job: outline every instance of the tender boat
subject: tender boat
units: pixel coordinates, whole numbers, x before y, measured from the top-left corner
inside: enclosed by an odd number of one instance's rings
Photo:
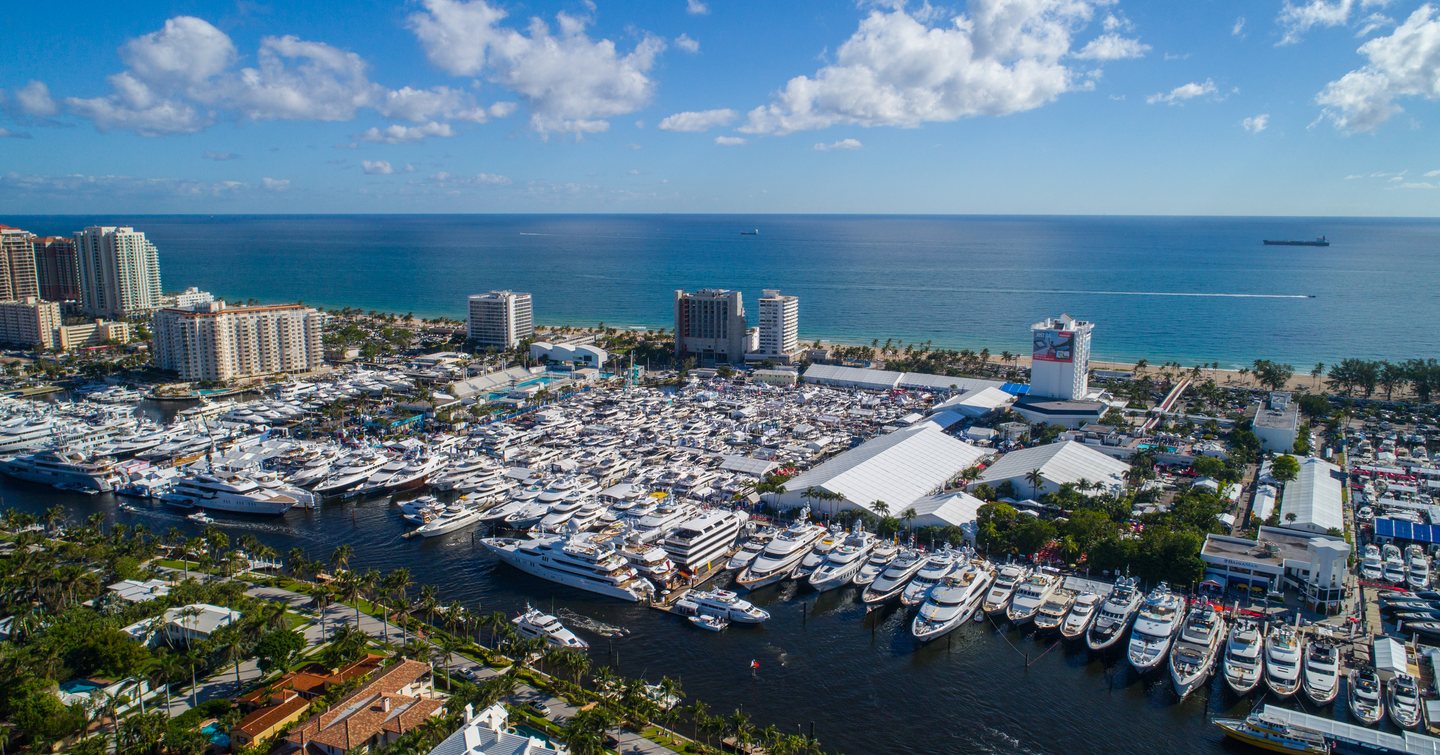
[[[1160,667],[1165,660],[1182,619],[1183,599],[1171,592],[1167,584],[1162,582],[1147,596],[1134,622],[1127,655],[1130,663],[1137,672],[1145,673]]]
[[[729,627],[730,619],[721,616],[710,614],[696,614],[688,617],[689,622],[702,629],[713,632],[719,632]]]
[[[912,635],[922,642],[928,642],[943,636],[968,620],[975,612],[986,591],[995,578],[995,569],[987,562],[977,559],[959,567],[930,590],[926,599],[912,622]]]
[[[1066,640],[1074,640],[1083,636],[1096,618],[1101,602],[1101,596],[1093,592],[1085,591],[1076,596],[1073,604],[1060,627],[1060,636]]]
[[[869,605],[884,603],[901,594],[914,576],[923,568],[929,559],[922,553],[913,549],[905,549],[900,552],[866,588],[862,595],[862,602]]]
[[[1242,616],[1237,618],[1230,630],[1222,666],[1223,674],[1227,684],[1234,693],[1245,696],[1257,687],[1263,675],[1264,666],[1263,647],[1264,630],[1259,621],[1254,618]]]
[[[1028,577],[1015,588],[1013,595],[1005,611],[1007,619],[1013,624],[1021,626],[1033,620],[1040,609],[1060,587],[1062,581],[1059,576],[1038,571]]]
[[[1140,607],[1142,596],[1134,578],[1124,577],[1117,581],[1100,607],[1086,634],[1087,647],[1094,651],[1102,651],[1115,645],[1132,623]]]
[[[1373,726],[1379,724],[1385,713],[1385,709],[1382,682],[1373,667],[1361,667],[1351,672],[1348,693],[1349,709],[1352,716],[1364,725]]]
[[[1170,655],[1170,677],[1176,693],[1182,700],[1203,684],[1209,677],[1226,634],[1226,623],[1221,613],[1208,603],[1196,603],[1190,610],[1180,630]]]
[[[212,524],[214,520],[202,511],[198,511],[187,515],[186,518],[193,522],[204,525]]]
[[[997,615],[1003,613],[1007,610],[1019,584],[1029,577],[1031,571],[1028,566],[1016,564],[1008,564],[1001,567],[993,584],[987,593],[982,603],[982,610],[989,615]]]
[[[1302,685],[1305,695],[1316,705],[1323,706],[1332,703],[1338,695],[1339,687],[1339,663],[1338,650],[1333,643],[1322,640],[1313,640],[1307,644],[1302,679]]]
[[[1281,699],[1289,698],[1298,690],[1300,682],[1301,640],[1294,627],[1283,622],[1277,622],[1270,627],[1265,640],[1265,682],[1271,692]]]
[[[518,634],[526,638],[543,640],[552,646],[581,649],[589,648],[588,644],[563,625],[558,618],[527,605],[526,610],[512,620]]]
[[[1387,706],[1390,719],[1398,727],[1404,730],[1412,730],[1420,723],[1420,703],[1418,689],[1414,677],[1402,673],[1394,676],[1387,684]]]

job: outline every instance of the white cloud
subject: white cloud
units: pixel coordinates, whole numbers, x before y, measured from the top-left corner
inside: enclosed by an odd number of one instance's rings
[[[237,180],[205,181],[159,177],[150,178],[112,175],[69,174],[65,175],[38,175],[10,172],[0,175],[0,195],[35,196],[52,197],[58,199],[112,200],[116,197],[123,197],[128,201],[141,198],[198,198],[231,196],[256,187]]]
[[[1440,177],[1440,169],[1428,171],[1423,175],[1428,178],[1435,178]]]
[[[1257,134],[1263,132],[1268,127],[1269,119],[1269,114],[1262,113],[1257,115],[1244,118],[1241,122],[1242,128],[1250,133]]]
[[[1203,82],[1191,82],[1176,87],[1168,92],[1157,93],[1149,96],[1146,100],[1147,104],[1157,104],[1178,105],[1199,97],[1215,95],[1218,90],[1212,79],[1207,79]]]
[[[1123,37],[1114,33],[1107,33],[1093,39],[1074,55],[1077,59],[1085,60],[1108,61],[1140,58],[1151,49],[1149,45],[1145,44],[1134,38]]]
[[[1440,185],[1430,182],[1402,182],[1397,188],[1404,190],[1431,190],[1440,188]]]
[[[437,119],[460,120],[483,123],[495,114],[496,105],[486,108],[477,105],[470,93],[440,85],[429,89],[415,89],[407,86],[400,89],[386,92],[375,108],[384,116],[421,123]]]
[[[686,34],[682,33],[674,39],[674,46],[682,51],[691,54],[697,54],[700,50],[700,42]]]
[[[1103,20],[1102,27],[1105,32],[1130,31],[1134,30],[1134,24],[1122,13],[1109,13]]]
[[[1391,34],[1366,41],[1358,50],[1369,62],[1328,84],[1316,97],[1316,103],[1322,106],[1322,115],[1338,129],[1348,132],[1372,132],[1403,109],[1396,101],[1402,98],[1415,97],[1431,101],[1440,99],[1440,21],[1433,5],[1421,5]]]
[[[1360,22],[1360,27],[1356,32],[1355,36],[1358,38],[1366,37],[1381,29],[1395,24],[1394,19],[1381,13],[1376,12],[1369,15]]]
[[[702,0],[686,0],[686,9],[688,14],[695,15],[705,15],[709,13],[709,6]]]
[[[32,80],[24,86],[14,91],[14,96],[20,110],[23,115],[40,118],[46,118],[56,115],[59,109],[57,104],[51,95],[47,86],[44,82]]]
[[[28,139],[32,138],[31,134],[27,132],[21,132],[13,131],[7,128],[0,127],[0,138]]]
[[[392,124],[383,129],[373,127],[358,135],[361,140],[369,142],[380,142],[394,144],[419,142],[431,137],[449,138],[455,133],[449,123],[430,122],[417,126],[408,126],[401,124]]]
[[[429,181],[435,184],[454,187],[473,186],[502,186],[511,184],[512,180],[506,176],[484,172],[471,175],[456,175],[443,171],[436,173],[429,177]]]
[[[714,144],[722,146],[740,146],[746,144],[747,140],[743,137],[729,136],[717,136],[714,140]]]
[[[267,191],[276,192],[282,192],[288,190],[291,183],[289,179],[277,179],[267,176],[261,178],[261,187]]]
[[[226,34],[203,19],[189,16],[178,16],[166,20],[161,30],[132,39],[121,48],[121,58],[131,72],[139,79],[154,84],[173,83],[187,85],[198,84],[225,71],[237,56],[234,44]]]
[[[669,116],[660,121],[658,128],[665,131],[688,132],[702,132],[731,123],[738,117],[738,113],[731,108],[700,111],[689,111],[677,113]]]
[[[1006,115],[1038,108],[1087,83],[1062,61],[1071,54],[1072,35],[1092,19],[1096,3],[1086,0],[970,0],[967,13],[933,25],[928,20],[940,11],[872,10],[836,52],[833,61],[812,75],[792,78],[774,97],[771,104],[753,109],[742,132],[780,134],[841,124],[909,127],[982,115]]]
[[[585,32],[592,19],[559,12],[556,17],[556,32],[542,19],[532,18],[524,32],[497,26],[507,15],[484,0],[424,0],[425,11],[410,15],[409,24],[433,64],[456,76],[484,75],[488,80],[521,94],[531,109],[531,127],[540,132],[592,133],[608,129],[607,118],[633,112],[649,103],[655,84],[648,74],[666,43],[653,35],[644,34],[631,52],[620,54],[610,39],[592,40]]]
[[[235,153],[227,151],[206,151],[201,155],[205,159],[220,162],[238,159],[239,155]]]
[[[393,173],[394,169],[388,161],[380,160],[376,161],[362,160],[362,169],[365,174],[378,175],[389,175]]]
[[[1388,5],[1389,0],[1307,0],[1297,3],[1292,0],[1286,0],[1276,21],[1282,28],[1282,37],[1278,44],[1283,45],[1297,43],[1310,29],[1318,27],[1327,28],[1345,25],[1349,20],[1354,10]]]
[[[1244,38],[1245,32],[1246,20],[1244,16],[1239,16],[1232,26],[1231,33],[1232,36],[1238,38]]]
[[[850,138],[846,138],[830,143],[816,143],[813,148],[817,151],[852,150],[859,150],[863,145],[858,139]]]
[[[366,77],[366,64],[359,55],[319,42],[311,42],[288,36],[263,38],[258,55],[259,67],[242,69],[233,87],[230,104],[252,119],[285,119],[335,121],[352,120],[357,109],[372,104],[379,88]]]

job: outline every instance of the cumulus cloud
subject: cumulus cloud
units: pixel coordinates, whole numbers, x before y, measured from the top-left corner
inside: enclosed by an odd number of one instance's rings
[[[1262,132],[1268,127],[1269,119],[1269,114],[1264,113],[1244,118],[1241,122],[1242,128],[1248,132],[1255,134]]]
[[[485,172],[469,175],[457,175],[442,171],[436,173],[429,177],[429,182],[439,185],[452,187],[501,186],[512,184],[512,180],[507,176]]]
[[[388,161],[380,160],[376,161],[362,160],[362,168],[364,173],[375,175],[391,175],[394,171],[392,165]]]
[[[846,138],[830,143],[816,143],[813,148],[817,151],[852,150],[859,150],[863,145],[859,140],[854,138]]]
[[[57,114],[59,110],[58,105],[51,95],[47,86],[44,82],[32,80],[24,86],[14,91],[14,96],[19,110],[23,115],[38,118],[48,118]]]
[[[731,108],[700,111],[687,111],[674,114],[662,119],[658,125],[659,129],[667,131],[686,132],[702,132],[731,123],[738,117],[738,113]]]
[[[238,159],[239,155],[235,153],[227,151],[207,151],[201,154],[204,159],[220,162]]]
[[[687,34],[682,33],[674,39],[674,43],[677,48],[684,52],[692,54],[697,54],[700,50],[700,42],[691,37]]]
[[[401,124],[392,124],[383,129],[373,127],[361,133],[359,137],[362,141],[394,144],[419,142],[431,137],[447,138],[453,136],[454,132],[450,124],[432,121],[418,126],[408,126]]]
[[[1084,60],[1109,61],[1140,58],[1151,49],[1149,45],[1145,44],[1134,38],[1126,37],[1113,33],[1107,33],[1093,39],[1075,54],[1076,58]]]
[[[33,137],[29,132],[17,132],[4,127],[0,127],[0,138],[29,139]]]
[[[792,77],[769,104],[752,110],[742,131],[760,134],[780,134],[841,124],[912,127],[927,123],[984,115],[1000,116],[1039,108],[1067,92],[1089,85],[1064,63],[1072,53],[1072,37],[1092,19],[1097,3],[1090,0],[970,0],[967,12],[945,20],[932,5],[913,13],[903,8],[871,11],[835,53],[834,61],[810,76]]]
[[[1207,78],[1204,82],[1191,82],[1176,87],[1168,92],[1157,93],[1149,96],[1146,100],[1147,104],[1156,104],[1179,105],[1198,97],[1213,96],[1218,92],[1213,80]]]
[[[1427,172],[1423,175],[1428,178],[1435,178],[1440,177],[1440,168],[1435,170],[1431,170]]]
[[[1358,38],[1366,37],[1383,28],[1394,25],[1395,20],[1379,12],[1372,13],[1360,22],[1360,27],[1356,32],[1355,36]]]
[[[1232,26],[1231,33],[1232,36],[1238,38],[1244,38],[1245,32],[1246,20],[1244,16],[1239,16]]]
[[[743,137],[729,136],[717,136],[714,140],[714,144],[721,146],[740,146],[746,144],[747,140]]]
[[[1330,121],[1339,130],[1347,132],[1373,132],[1392,117],[1404,111],[1397,101],[1404,98],[1418,98],[1430,101],[1440,100],[1440,19],[1434,6],[1427,4],[1418,8],[1389,35],[1373,38],[1362,45],[1358,50],[1369,62],[1328,84],[1315,98],[1322,109],[1322,117]]]
[[[276,192],[282,192],[288,190],[291,183],[289,179],[277,179],[267,176],[261,178],[261,187],[267,191]]]
[[[709,6],[702,0],[686,0],[686,9],[688,14],[695,15],[705,15],[709,13]]]
[[[482,76],[521,95],[531,110],[531,127],[540,132],[592,133],[608,129],[607,118],[634,112],[650,102],[655,87],[649,73],[658,55],[666,48],[663,40],[646,33],[630,52],[622,54],[610,39],[592,40],[585,31],[592,19],[563,13],[556,14],[555,30],[542,19],[532,18],[524,31],[499,26],[507,14],[483,0],[424,0],[425,10],[411,15],[407,23],[421,43],[431,63],[456,76]]]
[[[1344,25],[1348,23],[1354,11],[1387,5],[1389,0],[1308,0],[1298,3],[1293,0],[1286,0],[1277,19],[1282,31],[1282,37],[1278,44],[1284,45],[1296,43],[1310,30],[1317,27],[1326,28]]]

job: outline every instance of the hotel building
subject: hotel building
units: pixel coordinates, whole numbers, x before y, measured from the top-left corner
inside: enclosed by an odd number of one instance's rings
[[[0,301],[0,343],[53,349],[56,345],[56,333],[62,322],[59,306],[56,302],[40,300],[33,295],[18,300]]]
[[[783,295],[776,289],[765,289],[759,303],[758,349],[750,358],[788,361],[799,352],[798,325],[799,297],[791,295]]]
[[[703,289],[692,292],[676,289],[674,298],[675,354],[678,361],[693,356],[699,365],[708,365],[743,362],[745,354],[751,350],[741,292],[722,289]]]
[[[535,334],[531,294],[502,290],[469,296],[468,302],[468,318],[467,337],[477,348],[512,349]]]
[[[153,343],[156,367],[175,372],[184,380],[222,382],[279,373],[315,371],[323,365],[323,314],[299,304],[228,308],[222,300],[187,309],[165,309],[154,314]]]
[[[35,237],[32,241],[33,259],[36,270],[40,298],[52,301],[79,301],[81,297],[79,263],[74,239],[65,237]]]
[[[1050,318],[1032,325],[1033,346],[1031,370],[1031,396],[1071,401],[1084,400],[1088,395],[1088,369],[1093,323],[1074,319],[1066,313],[1056,318]]]

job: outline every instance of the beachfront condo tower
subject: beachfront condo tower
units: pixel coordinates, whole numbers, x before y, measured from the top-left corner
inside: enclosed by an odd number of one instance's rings
[[[467,337],[478,348],[504,350],[514,348],[534,335],[534,320],[531,294],[504,290],[469,296],[468,302],[468,318]]]
[[[34,264],[37,272],[39,295],[42,299],[59,302],[81,300],[79,263],[74,238],[50,236],[33,238],[32,243]]]
[[[35,236],[27,231],[7,226],[0,226],[0,300],[20,300],[30,297],[39,297],[39,292],[36,275],[36,266],[31,244]]]
[[[159,310],[153,318],[153,345],[156,368],[177,373],[184,380],[221,382],[280,373],[299,373],[315,371],[323,367],[323,332],[324,314],[299,304],[228,308],[222,299],[188,308],[172,308]]]
[[[777,289],[765,289],[758,303],[759,310],[758,349],[750,358],[763,360],[767,359],[788,362],[799,350],[798,325],[799,297],[791,295],[783,295]]]
[[[161,307],[161,279],[156,248],[143,233],[128,227],[91,226],[73,235],[78,256],[83,308],[87,314],[98,317],[121,319],[152,312]]]
[[[1088,394],[1088,374],[1092,323],[1075,319],[1066,313],[1058,317],[1050,318],[1032,325],[1033,346],[1031,372],[1031,396],[1070,400],[1084,400]]]
[[[742,363],[750,345],[741,292],[722,289],[704,289],[692,292],[675,290],[675,354],[678,361],[693,356],[697,364],[706,366],[719,364]]]

